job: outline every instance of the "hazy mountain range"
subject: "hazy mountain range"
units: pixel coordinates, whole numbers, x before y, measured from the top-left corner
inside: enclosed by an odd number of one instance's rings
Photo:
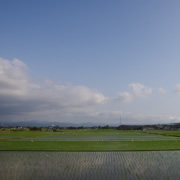
[[[62,122],[46,122],[38,121],[32,120],[34,121],[30,121],[24,122],[25,121],[15,122],[4,122],[0,123],[0,126],[14,126],[31,127],[35,126],[38,127],[44,127],[53,126],[68,127],[72,126],[75,127],[84,126],[84,127],[101,126],[107,126],[105,125],[114,126],[118,126],[117,124],[113,124],[97,123],[90,123],[92,122],[86,123],[78,123]]]

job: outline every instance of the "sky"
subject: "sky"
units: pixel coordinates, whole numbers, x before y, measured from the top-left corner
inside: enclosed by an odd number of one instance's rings
[[[30,0],[0,0],[0,122],[32,121],[31,120],[51,122],[94,123],[119,124],[121,117],[122,124],[151,124],[180,122],[180,50],[180,10],[180,0],[174,0],[110,0],[76,0]]]

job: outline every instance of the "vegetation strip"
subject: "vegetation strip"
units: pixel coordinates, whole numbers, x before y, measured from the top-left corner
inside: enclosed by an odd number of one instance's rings
[[[180,133],[179,131],[172,131],[174,132],[166,131],[146,131],[153,134],[145,134],[140,131],[127,131],[108,129],[107,130],[95,129],[71,130],[67,129],[60,132],[51,132],[29,131],[22,131],[18,132],[8,131],[0,131],[0,150],[11,151],[15,150],[20,151],[135,151],[172,150],[180,150],[180,138],[165,136],[160,135],[162,132],[167,135],[174,133],[174,134],[179,135]],[[154,135],[155,132],[159,133],[158,135]]]
[[[176,137],[180,137],[180,131],[179,130],[175,131],[171,131],[159,130],[146,130],[148,131],[143,131],[143,133],[148,134],[160,135],[167,136]]]
[[[180,150],[180,142],[179,140],[177,141],[120,141],[108,141],[104,142],[100,141],[93,141],[89,142],[81,141],[74,142],[76,141],[67,141],[69,142],[61,141],[51,141],[45,142],[41,141],[37,142],[23,141],[1,141],[0,144],[0,150],[9,150],[16,151],[20,150],[31,151],[50,151],[101,151],[142,151],[163,150]]]

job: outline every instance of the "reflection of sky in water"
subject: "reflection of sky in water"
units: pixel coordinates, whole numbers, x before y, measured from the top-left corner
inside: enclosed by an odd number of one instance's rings
[[[180,179],[180,174],[179,170],[180,166],[180,151],[146,152],[11,152],[6,152],[0,151],[0,179],[4,180],[5,179],[9,180],[10,179],[54,179],[127,179],[169,179]]]

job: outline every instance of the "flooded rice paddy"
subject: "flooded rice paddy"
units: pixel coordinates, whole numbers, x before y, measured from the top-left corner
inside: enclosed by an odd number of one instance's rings
[[[8,151],[0,151],[0,180],[9,180],[13,179],[22,180],[41,180],[39,179],[46,180],[55,179],[59,180],[78,179],[76,180],[85,179],[91,180],[118,179],[128,179],[136,180],[140,179],[149,180],[160,179],[164,180],[169,179],[173,180],[180,179],[180,151],[157,151],[135,152],[52,152]]]
[[[58,135],[45,136],[37,137],[32,137],[14,136],[0,136],[0,140],[20,141],[60,141],[155,141],[180,140],[180,137],[166,136],[160,135],[136,133],[132,134],[117,134],[113,133],[115,134],[105,135],[68,135],[64,134]]]

